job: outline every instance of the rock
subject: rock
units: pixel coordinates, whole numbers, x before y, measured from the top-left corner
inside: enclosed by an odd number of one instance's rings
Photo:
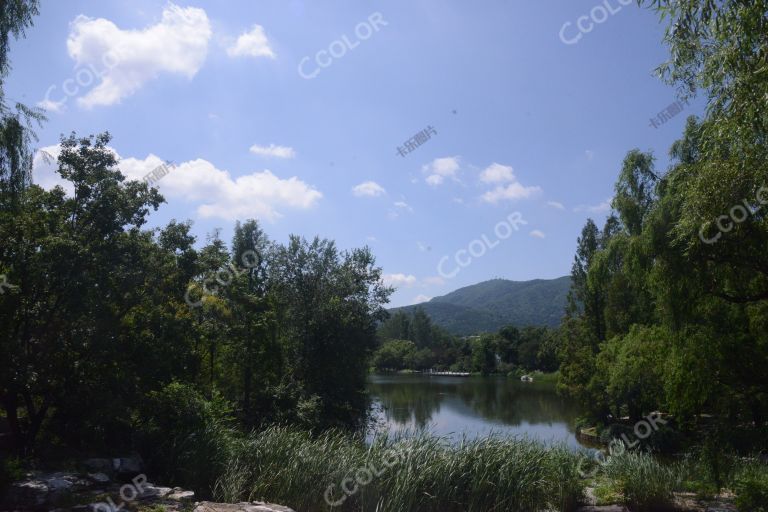
[[[74,486],[75,481],[80,482],[79,478],[75,476],[74,478],[70,479],[65,478],[59,475],[53,475],[46,480],[44,480],[48,488],[49,492],[56,493],[66,491],[70,491]]]
[[[110,478],[107,474],[100,472],[90,473],[89,472],[88,476],[92,481],[98,484],[106,484],[110,482]]]
[[[140,500],[157,499],[162,499],[166,497],[173,492],[173,489],[168,487],[162,487],[156,486],[152,483],[148,483],[141,486],[141,493],[135,498]]]
[[[259,502],[230,504],[226,504],[209,502],[200,502],[195,508],[193,512],[295,512],[291,509],[283,506]]]
[[[37,508],[42,506],[46,503],[48,495],[48,488],[44,481],[38,480],[29,480],[25,481],[13,483],[8,490],[5,497],[4,504],[11,507],[24,507]]]
[[[112,470],[118,475],[122,477],[132,477],[141,474],[143,470],[143,462],[140,457],[137,456],[133,457],[128,457],[116,458],[112,460]]]
[[[26,509],[55,508],[51,505],[56,505],[72,494],[73,491],[84,489],[91,485],[91,482],[81,479],[77,474],[58,472],[56,473],[41,473],[31,474],[31,478],[11,484],[7,492],[2,505],[12,508]]]
[[[177,487],[173,489],[173,492],[167,496],[167,500],[168,499],[175,501],[186,502],[190,502],[194,501],[195,495],[194,491],[188,491]]]

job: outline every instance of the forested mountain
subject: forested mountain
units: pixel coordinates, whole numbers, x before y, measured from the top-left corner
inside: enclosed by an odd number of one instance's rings
[[[513,281],[502,279],[494,279],[458,289],[444,296],[436,297],[428,302],[413,306],[392,309],[390,312],[401,310],[410,312],[417,307],[421,307],[435,324],[456,335],[468,335],[483,332],[494,332],[507,325],[525,326],[530,325],[554,327],[558,326],[564,314],[570,282],[570,276],[549,280]]]

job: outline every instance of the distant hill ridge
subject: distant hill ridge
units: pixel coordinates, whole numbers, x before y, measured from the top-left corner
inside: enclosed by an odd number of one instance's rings
[[[504,326],[512,324],[520,327],[530,325],[555,327],[559,325],[564,315],[568,293],[571,283],[569,275],[560,278],[548,280],[512,281],[504,279],[494,279],[458,289],[448,294],[417,305],[390,309],[391,313],[400,310],[411,312],[417,307],[421,307],[434,323],[457,335],[468,335],[484,332],[494,332]]]

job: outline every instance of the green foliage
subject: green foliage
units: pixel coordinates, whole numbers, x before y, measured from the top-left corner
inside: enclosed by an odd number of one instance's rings
[[[137,448],[131,443],[140,424],[142,452],[168,454],[168,461],[182,461],[159,470],[205,491],[216,470],[219,432],[225,432],[218,409],[206,411],[223,399],[234,406],[230,417],[244,429],[276,422],[289,422],[312,428],[335,426],[352,429],[364,424],[368,406],[365,383],[369,359],[376,342],[375,330],[391,290],[381,286],[381,273],[368,249],[341,252],[329,241],[292,238],[286,246],[271,243],[255,221],[237,224],[231,250],[215,234],[198,250],[188,224],[172,222],[164,229],[143,231],[148,215],[164,201],[155,188],[127,179],[119,172],[108,134],[85,138],[63,137],[58,173],[74,186],[71,198],[60,187],[50,191],[28,184],[20,195],[7,187],[0,190],[0,269],[15,286],[0,297],[0,350],[6,356],[0,371],[0,400],[16,447],[22,454],[41,448],[87,449],[104,452]],[[155,450],[166,426],[175,445]],[[199,407],[205,417],[184,419],[183,412]]]
[[[10,68],[8,56],[10,39],[10,34],[17,38],[24,36],[25,29],[33,24],[33,17],[39,14],[39,4],[38,0],[9,0],[0,3],[0,91],[2,88],[3,80],[7,74]],[[0,92],[0,100],[2,100],[2,95]]]
[[[747,510],[755,512],[764,512],[768,511],[768,466],[754,462],[745,465],[738,470],[734,478],[733,490],[736,494],[736,504],[739,510]]]
[[[673,492],[679,488],[680,484],[679,469],[675,466],[663,465],[652,456],[642,452],[626,452],[622,454],[610,457],[604,467],[605,474],[611,480],[614,487],[623,498],[624,502],[634,510],[653,512],[664,510],[673,510]]]
[[[414,433],[408,437],[377,437],[369,444],[336,432],[327,432],[316,437],[300,431],[282,428],[272,428],[249,437],[240,447],[217,484],[217,498],[229,502],[261,500],[283,503],[295,509],[310,512],[326,510],[396,512],[408,510],[456,512],[466,510],[500,510],[515,511],[548,510],[570,511],[582,499],[583,487],[576,470],[576,456],[563,447],[547,448],[532,441],[510,438],[466,439],[453,446],[442,439],[423,433]],[[324,502],[324,495],[335,501],[342,498],[341,484],[347,476],[351,478],[347,487],[358,490],[333,509]],[[368,485],[358,485],[354,480],[357,474],[367,481],[366,470],[374,472]]]
[[[373,365],[376,370],[383,371],[397,371],[410,368],[410,364],[416,352],[416,348],[413,342],[405,340],[389,340],[382,345],[374,354],[373,359]]]
[[[21,460],[14,457],[0,457],[0,497],[2,497],[8,485],[23,478],[25,473]]]
[[[614,415],[618,417],[628,413],[631,421],[637,421],[657,408],[659,404],[659,397],[663,396],[664,364],[667,358],[666,341],[668,334],[663,327],[642,327],[635,324],[624,338],[618,337],[606,342],[597,358],[598,372],[604,372],[607,385],[605,389],[609,403],[615,408]]]
[[[417,308],[412,316],[399,310],[379,327],[378,335],[383,341],[373,356],[373,367],[380,371],[447,369],[464,372],[468,371],[486,374],[498,373],[507,374],[516,370],[527,371],[540,370],[550,372],[556,371],[558,366],[557,356],[560,340],[555,331],[544,327],[526,327],[520,330],[511,325],[503,328],[496,334],[487,334],[465,338],[457,338],[449,335],[440,328],[432,324],[428,316]],[[419,339],[419,342],[394,338],[401,335]]]
[[[659,73],[668,83],[676,85],[683,95],[692,95],[700,90],[705,93],[709,101],[709,117],[738,130],[727,135],[737,140],[749,141],[756,134],[762,137],[768,133],[768,115],[763,107],[768,87],[768,70],[765,59],[765,34],[768,30],[768,3],[764,0],[743,1],[739,0],[707,1],[691,0],[641,0],[641,3],[655,7],[667,21],[665,40],[670,48],[670,60],[658,68]]]
[[[191,487],[204,497],[211,497],[212,484],[221,473],[225,464],[231,458],[236,438],[230,405],[217,394],[209,402],[189,384],[171,383],[162,390],[150,393],[140,410],[140,422],[137,433],[138,446],[145,456],[152,473],[158,477],[181,486]]]
[[[671,60],[661,68],[662,74],[686,95],[702,90],[710,103],[706,119],[689,118],[682,138],[671,145],[672,165],[664,176],[655,170],[653,154],[629,150],[620,170],[612,203],[614,211],[601,231],[589,220],[579,239],[573,268],[569,320],[562,326],[560,389],[580,399],[598,422],[609,423],[612,416],[629,414],[633,419],[655,409],[674,413],[678,425],[686,431],[713,429],[722,433],[720,447],[753,448],[735,441],[745,437],[755,443],[768,423],[768,382],[765,378],[768,358],[765,330],[768,320],[768,217],[760,201],[768,190],[768,116],[765,108],[766,76],[764,35],[768,26],[765,2],[640,0],[655,7],[669,23],[666,38],[672,52]],[[740,215],[740,207],[746,215],[737,223],[728,216]],[[735,436],[736,431],[751,430],[752,434]]]
[[[496,368],[496,362],[495,341],[493,336],[485,335],[473,340],[472,341],[472,371],[479,372],[485,375],[493,373]]]

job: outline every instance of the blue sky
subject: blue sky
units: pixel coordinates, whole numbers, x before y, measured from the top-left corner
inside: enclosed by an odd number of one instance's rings
[[[342,249],[370,245],[390,282],[398,287],[391,305],[412,304],[495,276],[516,280],[558,277],[569,273],[576,241],[587,216],[602,221],[623,156],[632,148],[655,151],[660,169],[666,168],[668,147],[682,131],[686,115],[702,112],[698,103],[655,129],[649,120],[675,101],[674,90],[655,77],[652,70],[668,57],[656,14],[620,0],[569,0],[527,1],[391,0],[386,2],[271,0],[245,1],[43,0],[39,17],[25,39],[14,43],[7,97],[47,107],[49,119],[39,131],[39,146],[54,155],[60,134],[76,131],[80,136],[110,130],[123,173],[137,180],[168,159],[178,165],[157,185],[168,201],[152,218],[151,226],[162,226],[172,219],[191,219],[201,244],[216,227],[229,241],[235,219],[258,218],[272,239],[284,242],[290,233],[333,238]],[[516,211],[526,223],[502,241],[494,234],[494,227]],[[409,138],[430,126],[435,130],[428,140],[402,157],[398,152]],[[40,158],[34,172],[39,183],[52,186],[51,169]],[[484,236],[488,241],[459,256],[464,266],[455,264],[456,254]],[[445,258],[442,275],[437,266]]]

